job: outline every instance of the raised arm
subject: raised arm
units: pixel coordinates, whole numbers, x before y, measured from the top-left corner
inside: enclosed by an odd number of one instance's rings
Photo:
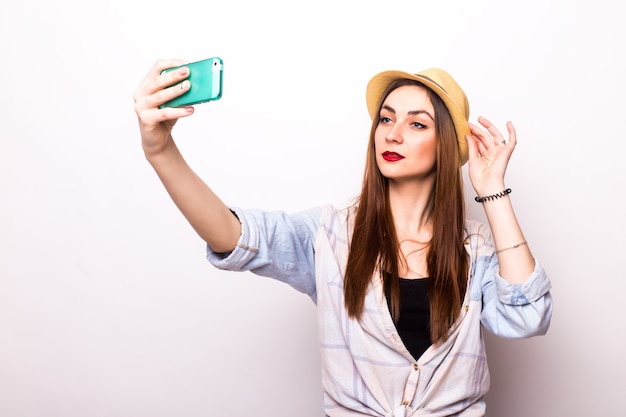
[[[506,188],[504,179],[506,168],[517,142],[516,133],[511,121],[506,124],[509,136],[507,141],[494,125],[482,116],[478,120],[482,127],[470,123],[471,134],[467,136],[469,151],[469,177],[478,196],[484,198],[482,203],[493,235],[500,268],[500,276],[512,283],[524,283],[534,270],[535,262],[515,214]]]
[[[188,165],[179,151],[172,137],[172,129],[179,118],[190,116],[194,111],[193,107],[159,109],[160,105],[186,92],[189,88],[189,82],[185,81],[190,72],[186,67],[160,75],[163,69],[186,64],[182,60],[160,60],[155,63],[142,81],[133,96],[135,103],[134,108],[138,118],[143,150],[145,155],[176,205],[194,229],[213,251],[224,253],[232,251],[235,247],[241,233],[241,226],[237,218],[212,190],[202,181]]]

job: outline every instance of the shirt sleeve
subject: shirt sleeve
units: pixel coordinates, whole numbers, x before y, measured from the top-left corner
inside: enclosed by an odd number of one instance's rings
[[[498,259],[494,249],[491,235],[484,226],[479,234],[483,236],[481,248],[476,251],[480,254],[474,259],[473,271],[472,298],[482,298],[482,306],[481,321],[484,327],[492,333],[501,337],[512,338],[523,338],[541,335],[545,334],[549,328],[552,312],[551,284],[546,272],[539,261],[535,258],[535,268],[524,284],[512,284],[500,276]]]
[[[255,274],[276,279],[286,283],[299,291],[308,295],[315,301],[316,296],[314,258],[314,244],[320,221],[322,210],[318,207],[290,215],[281,211],[245,210],[238,208],[230,208],[240,221],[242,226],[242,232],[236,247],[231,253],[216,253],[207,246],[207,259],[211,264],[220,269],[234,271],[250,271]]]

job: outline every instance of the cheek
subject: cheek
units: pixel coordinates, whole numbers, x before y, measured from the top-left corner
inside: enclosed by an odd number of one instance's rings
[[[414,146],[413,150],[415,154],[422,158],[426,158],[431,159],[434,161],[436,157],[436,141],[434,138],[430,140],[421,141]]]

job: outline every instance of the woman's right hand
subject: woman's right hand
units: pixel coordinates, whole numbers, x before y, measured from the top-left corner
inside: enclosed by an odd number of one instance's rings
[[[172,129],[178,119],[193,114],[194,107],[172,108],[159,108],[160,105],[188,91],[190,82],[185,81],[189,74],[189,67],[182,67],[178,70],[160,74],[165,69],[187,64],[180,60],[159,60],[153,66],[140,84],[133,96],[135,103],[134,107],[138,117],[144,153],[171,197],[179,209],[199,235],[215,252],[228,253],[235,248],[241,233],[241,225],[238,219],[218,197],[187,164],[172,139]]]
[[[133,97],[135,103],[134,108],[138,117],[143,149],[147,157],[160,153],[172,139],[171,132],[174,125],[179,118],[191,115],[194,111],[194,107],[173,108],[169,107],[161,109],[160,105],[189,91],[189,81],[184,81],[189,75],[189,69],[185,67],[162,74],[160,73],[166,69],[186,64],[186,61],[175,59],[167,60],[159,60],[155,63],[141,82]]]

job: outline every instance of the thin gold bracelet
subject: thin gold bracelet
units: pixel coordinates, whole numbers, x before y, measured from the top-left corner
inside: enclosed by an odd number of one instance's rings
[[[495,254],[498,254],[504,251],[514,249],[527,244],[527,243],[528,242],[524,241],[503,249],[497,250],[496,249]]]

